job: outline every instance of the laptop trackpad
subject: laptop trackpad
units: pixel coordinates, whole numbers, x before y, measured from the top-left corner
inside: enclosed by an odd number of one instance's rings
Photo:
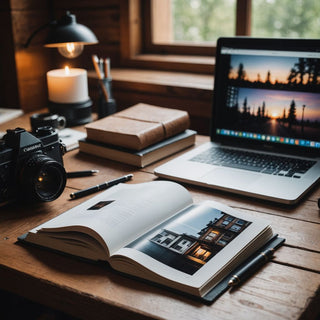
[[[203,182],[207,183],[210,185],[216,185],[223,186],[229,188],[241,189],[247,187],[253,183],[257,182],[262,176],[258,174],[253,172],[247,172],[243,171],[235,170],[229,168],[226,170],[218,168],[211,171],[202,177]]]

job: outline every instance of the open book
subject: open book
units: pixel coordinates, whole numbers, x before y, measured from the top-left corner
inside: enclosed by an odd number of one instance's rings
[[[189,192],[178,183],[166,181],[154,181],[140,184],[119,184],[105,191],[49,221],[33,229],[18,239],[80,257],[97,261],[101,260],[109,262],[112,268],[121,272],[179,290],[201,298],[205,295],[237,266],[268,241],[274,235],[268,222],[248,215],[220,203],[210,201],[194,204]]]

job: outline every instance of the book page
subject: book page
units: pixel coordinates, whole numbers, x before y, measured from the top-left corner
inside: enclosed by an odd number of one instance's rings
[[[128,273],[177,288],[196,294],[197,290],[203,293],[210,288],[213,282],[218,281],[238,264],[251,254],[253,250],[261,247],[272,235],[272,231],[267,221],[244,214],[222,204],[210,201],[199,204],[194,204],[183,210],[178,214],[159,225],[128,245],[111,258],[111,266],[120,271]],[[128,261],[128,256],[132,261]]]
[[[146,232],[151,228],[192,203],[192,198],[188,191],[177,183],[165,181],[155,181],[151,182],[136,184],[120,184],[105,191],[78,206],[71,209],[57,217],[35,228],[30,232],[37,232],[38,230],[50,232],[83,231],[100,240],[99,235],[103,240],[108,248],[110,256],[116,250],[129,243]],[[89,228],[95,232],[90,231]]]

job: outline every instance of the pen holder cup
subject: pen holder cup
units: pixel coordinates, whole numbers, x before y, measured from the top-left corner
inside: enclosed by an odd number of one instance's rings
[[[100,81],[99,93],[98,106],[98,117],[99,119],[115,113],[117,109],[116,102],[113,97],[112,92],[112,79],[110,78],[106,78],[101,80]]]

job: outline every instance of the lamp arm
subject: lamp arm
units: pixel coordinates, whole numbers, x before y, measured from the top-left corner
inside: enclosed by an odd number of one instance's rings
[[[28,48],[29,45],[32,40],[36,34],[48,27],[53,26],[57,24],[57,22],[58,21],[54,20],[41,26],[32,33],[29,37],[25,44],[24,43],[24,48]]]

